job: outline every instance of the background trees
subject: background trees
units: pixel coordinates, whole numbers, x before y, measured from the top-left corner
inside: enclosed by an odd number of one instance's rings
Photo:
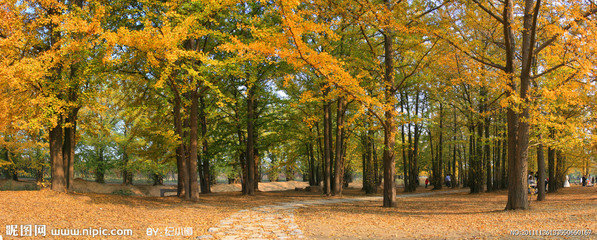
[[[178,196],[195,200],[218,181],[241,182],[244,194],[253,195],[261,179],[275,181],[283,174],[288,181],[300,176],[312,186],[320,185],[326,195],[340,195],[355,170],[362,178],[364,192],[373,193],[383,189],[385,207],[395,206],[396,185],[413,192],[429,176],[435,189],[441,189],[448,174],[452,185],[470,187],[472,193],[509,188],[508,209],[526,209],[528,168],[550,177],[547,192],[555,192],[571,169],[581,168],[584,174],[591,171],[595,151],[578,151],[594,143],[595,103],[595,4],[589,1],[371,1],[349,0],[277,1],[255,2],[206,0],[193,2],[81,1],[3,1],[0,30],[0,95],[1,166],[7,178],[33,177],[40,181],[51,175],[53,190],[65,191],[76,177],[130,184],[144,180],[154,184],[177,182]]]

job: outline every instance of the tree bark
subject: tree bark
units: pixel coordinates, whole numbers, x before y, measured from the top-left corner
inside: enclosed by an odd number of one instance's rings
[[[407,126],[408,130],[408,149],[407,153],[408,163],[408,182],[404,190],[406,192],[415,192],[418,185],[418,151],[419,131],[419,127],[417,123],[414,124],[414,134],[413,131],[413,124],[409,122]],[[418,115],[419,97],[419,92],[416,92],[415,97],[415,111],[414,116]],[[408,97],[405,92],[406,105],[406,109],[407,115],[410,121],[411,115]]]
[[[484,139],[483,143],[484,147],[484,155],[483,153],[484,158],[486,178],[486,191],[491,191],[492,189],[492,166],[491,157],[490,134],[490,126],[491,120],[489,116],[485,116],[484,121]],[[486,100],[484,100],[485,108],[486,113],[488,111],[487,107]]]
[[[18,181],[18,172],[15,164],[12,158],[12,154],[9,149],[5,147],[5,157],[7,162],[11,163],[8,168],[5,168],[6,179],[11,179],[14,181]]]
[[[187,175],[189,179],[189,185],[187,194],[189,199],[196,202],[199,198],[199,193],[198,176],[197,172],[198,168],[198,120],[199,96],[196,87],[190,92],[191,102],[189,120],[190,131],[189,132],[189,153],[187,165]]]
[[[200,168],[201,170],[200,177],[201,192],[202,194],[211,193],[210,168],[209,154],[208,150],[207,131],[207,124],[205,111],[205,107],[204,96],[200,94],[199,99],[199,119],[201,127],[201,132],[202,146]]]
[[[565,173],[566,171],[564,161],[565,158],[562,154],[562,150],[557,150],[556,153],[556,182],[555,187],[556,185],[556,189],[562,188],[565,180]]]
[[[374,182],[376,189],[381,187],[381,185],[383,177],[383,170],[381,169],[380,162],[378,158],[377,150],[375,142],[375,138],[374,140],[372,136],[371,145],[372,157],[374,173]],[[346,151],[346,144],[344,144],[344,152]],[[346,156],[345,152],[342,157]]]
[[[522,61],[522,68],[520,76],[520,97],[523,101],[521,108],[521,115],[516,119],[517,123],[517,136],[516,140],[517,148],[515,156],[508,168],[513,168],[509,177],[509,187],[508,202],[506,206],[506,210],[515,209],[528,209],[529,205],[528,201],[527,170],[529,135],[529,116],[530,118],[529,107],[530,101],[527,97],[530,83],[530,74],[533,57],[533,51],[535,43],[535,30],[537,23],[537,17],[539,8],[541,1],[525,0],[525,13],[523,19]]]
[[[342,195],[343,181],[342,182],[343,177],[344,155],[343,157],[344,133],[345,132],[344,125],[344,98],[340,97],[338,100],[337,110],[337,114],[336,135],[335,155],[334,168],[335,168],[333,182],[334,182],[334,186],[332,194],[337,195]]]
[[[95,181],[98,183],[105,183],[105,166],[104,151],[105,151],[104,147],[99,147],[97,150],[98,157],[98,161],[95,170]]]
[[[127,144],[125,143],[122,147],[122,157],[123,169],[122,173],[123,177],[123,185],[131,185],[133,182],[133,173],[128,170],[129,157],[127,149]],[[124,136],[126,139],[127,131],[127,125],[125,122],[124,127]]]
[[[483,156],[483,121],[477,123],[477,131],[474,133],[474,127],[470,127],[473,131],[471,133],[475,136],[474,145],[474,151],[472,155],[469,172],[469,185],[471,193],[478,193],[482,192],[483,180],[483,166],[482,162]]]
[[[323,138],[322,134],[320,130],[319,124],[316,124],[317,139],[316,143],[317,143],[318,156],[319,160],[316,165],[317,171],[316,180],[317,178],[317,185],[319,185],[323,183],[324,168],[322,165],[324,164],[325,160],[324,152],[323,147],[323,143],[322,138]]]
[[[544,155],[543,144],[544,143],[540,142],[538,146],[537,147],[537,157],[538,175],[537,184],[538,190],[537,201],[541,201],[545,200],[546,193],[545,184],[545,166]],[[541,141],[542,140],[540,135],[539,137],[539,141]]]
[[[65,177],[65,181],[67,190],[71,190],[74,177],[74,160],[75,156],[76,136],[77,118],[78,108],[74,108],[69,111],[68,116],[65,120],[64,133],[63,152],[63,156]]]
[[[376,192],[374,180],[373,170],[372,155],[371,151],[372,149],[371,145],[372,139],[371,134],[372,136],[372,130],[367,130],[361,137],[361,143],[363,150],[362,154],[363,168],[363,186],[362,190],[367,194],[375,193]]]
[[[507,164],[506,166],[507,158],[507,153],[508,147],[506,138],[506,134],[503,134],[503,139],[501,140],[502,144],[501,159],[501,171],[500,176],[501,174],[500,180],[501,178],[500,185],[500,189],[507,189]]]
[[[324,138],[323,149],[324,147],[324,170],[323,174],[324,180],[323,193],[329,196],[331,193],[331,181],[330,177],[331,173],[331,157],[332,159],[331,152],[331,133],[330,129],[331,127],[331,110],[330,103],[326,100],[324,100],[323,108],[323,112]],[[324,96],[327,96],[328,91],[327,88],[324,92]]]
[[[393,34],[390,28],[386,28],[383,33],[384,41],[384,63],[385,67],[384,74],[384,94],[385,100],[384,104],[386,108],[384,115],[385,119],[383,124],[384,134],[384,149],[383,154],[384,176],[383,207],[395,207],[396,204],[395,172],[395,157],[394,153],[395,141],[395,128],[394,118],[396,115],[395,105],[396,101],[394,85],[394,70],[393,53],[394,51],[392,46],[393,38]],[[392,7],[389,0],[385,0],[387,9],[391,9]]]
[[[444,104],[440,103],[439,116],[440,120],[438,132],[439,136],[438,143],[438,150],[436,154],[436,158],[437,160],[435,162],[436,166],[433,173],[434,179],[434,188],[432,189],[437,190],[442,189],[443,181],[443,172],[442,174],[443,166],[443,112],[443,105]],[[429,141],[432,141],[431,137]]]
[[[553,193],[557,192],[558,189],[556,181],[556,172],[555,153],[555,149],[551,147],[548,147],[548,170],[549,174],[548,179],[548,191],[549,193]]]
[[[133,173],[127,169],[127,166],[129,161],[129,157],[127,153],[126,152],[126,148],[123,150],[125,151],[123,154],[123,163],[124,169],[122,173],[123,177],[123,185],[132,185],[133,181]]]
[[[502,168],[501,163],[501,139],[500,141],[499,138],[494,141],[494,158],[493,156],[494,163],[493,176],[494,180],[493,185],[493,190],[498,190],[500,186],[502,180],[500,176],[501,168]],[[498,136],[497,125],[496,128],[495,136]]]
[[[181,111],[182,109],[182,102],[181,97],[179,92],[173,84],[171,84],[171,88],[173,92],[174,96],[174,105],[173,110],[174,114],[174,126],[179,139],[178,140],[176,151],[177,173],[178,174],[177,185],[177,193],[178,197],[185,197],[189,183],[187,175],[187,163],[185,153],[184,140],[183,120]]]
[[[254,130],[254,139],[255,137],[254,144],[254,156],[253,154],[254,160],[254,174],[255,172],[254,180],[255,178],[253,187],[255,191],[258,191],[259,187],[259,183],[261,180],[260,160],[259,155],[259,149],[255,146],[258,141],[258,131],[255,127]],[[253,118],[257,120],[257,117]]]
[[[407,145],[406,146],[405,129],[405,123],[401,124],[401,137],[402,143],[401,148],[403,164],[403,181],[404,191],[407,191],[408,182],[409,174],[408,176],[409,164],[409,158],[407,157],[407,153],[406,149]],[[406,94],[401,93],[400,96],[400,104],[401,112],[404,112],[404,95]],[[410,135],[409,133],[409,137],[410,139]]]
[[[309,185],[312,186],[316,186],[317,184],[317,178],[316,180],[317,171],[316,167],[314,154],[313,143],[311,142],[306,144],[307,149],[308,153],[309,171]]]
[[[51,190],[62,192],[66,191],[66,183],[64,170],[63,149],[63,134],[62,121],[60,117],[55,126],[50,129],[49,134],[50,155],[51,161]]]
[[[254,121],[254,86],[247,85],[248,89],[247,100],[247,139],[246,152],[246,165],[247,170],[246,183],[246,195],[254,195],[255,191],[254,185],[255,185],[255,156],[254,146],[255,142]]]

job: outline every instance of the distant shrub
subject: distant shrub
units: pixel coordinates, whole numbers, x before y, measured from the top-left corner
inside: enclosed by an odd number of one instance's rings
[[[117,195],[127,196],[131,196],[135,194],[130,190],[128,189],[118,189],[120,190],[116,190],[112,192],[112,194]]]
[[[37,185],[33,184],[13,184],[13,182],[11,181],[7,181],[6,183],[0,186],[0,191],[32,191],[39,190],[39,188]]]

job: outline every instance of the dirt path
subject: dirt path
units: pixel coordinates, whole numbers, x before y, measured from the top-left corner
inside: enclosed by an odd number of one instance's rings
[[[211,227],[208,231],[209,235],[204,235],[197,238],[199,239],[210,239],[214,238],[223,239],[296,239],[305,237],[302,231],[295,222],[295,209],[302,207],[308,207],[312,205],[323,205],[363,201],[382,201],[382,196],[367,196],[363,197],[343,198],[309,200],[295,201],[277,204],[268,205],[242,210],[221,221],[217,226]],[[434,195],[459,193],[470,191],[466,189],[459,190],[405,194],[396,195],[397,198],[414,197],[418,197]]]

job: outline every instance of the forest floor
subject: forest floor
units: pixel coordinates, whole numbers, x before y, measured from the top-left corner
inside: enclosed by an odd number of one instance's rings
[[[182,200],[176,197],[145,197],[87,193],[60,193],[45,189],[37,191],[0,191],[0,235],[7,239],[11,239],[5,230],[5,225],[17,225],[20,231],[20,225],[46,225],[47,238],[53,239],[50,235],[50,229],[83,229],[87,228],[118,229],[131,229],[134,235],[125,239],[157,239],[146,235],[147,228],[159,229],[158,235],[164,236],[166,228],[178,228],[193,227],[193,236],[204,235],[209,227],[216,225],[219,221],[240,210],[278,202],[287,202],[299,199],[320,199],[322,194],[299,191],[271,192],[259,192],[256,196],[250,197],[241,196],[240,192],[222,193],[217,193],[201,195],[198,202],[193,202]],[[106,237],[85,237],[81,236],[73,239],[103,239]],[[188,239],[188,237],[176,237],[160,238],[161,239]],[[169,235],[183,235],[177,232]],[[54,239],[65,239],[62,237],[53,237]]]
[[[561,189],[556,194],[547,194],[547,201],[537,202],[534,195],[529,211],[504,211],[508,194],[504,191],[476,194],[461,193],[419,197],[397,198],[397,208],[382,208],[380,201],[365,201],[328,205],[322,205],[298,209],[295,214],[297,223],[307,238],[318,239],[480,239],[500,239],[521,238],[510,234],[526,234],[528,230],[590,230],[592,235],[588,237],[570,236],[566,238],[575,239],[595,239],[597,232],[597,187],[574,187]]]
[[[158,235],[163,236],[168,228],[193,227],[192,236],[211,236],[224,239],[226,235],[216,235],[223,231],[222,225],[231,224],[241,232],[251,228],[259,232],[255,227],[278,227],[273,225],[289,220],[290,231],[301,235],[286,235],[290,240],[298,236],[310,239],[337,239],[454,238],[508,238],[511,230],[538,230],[543,229],[596,230],[597,208],[596,188],[572,187],[550,195],[547,202],[532,202],[530,211],[503,212],[506,199],[505,192],[487,193],[473,195],[462,193],[448,194],[421,188],[417,192],[440,194],[433,196],[410,195],[398,198],[398,208],[382,209],[379,195],[367,196],[355,188],[347,189],[342,197],[323,198],[320,193],[300,191],[259,192],[255,197],[245,197],[236,192],[201,195],[198,202],[185,201],[175,197],[146,197],[88,193],[59,193],[48,190],[32,191],[0,191],[0,236],[9,239],[4,228],[8,225],[46,225],[48,234],[53,229],[75,228],[132,229],[133,235],[129,239],[183,239],[183,237],[155,237],[147,235],[147,228],[158,229]],[[264,222],[273,226],[250,226],[245,223],[255,214],[261,214],[262,220],[252,222]],[[101,239],[105,238],[79,236],[71,239]],[[265,238],[282,238],[275,235],[261,235]],[[244,215],[250,216],[248,220]]]

